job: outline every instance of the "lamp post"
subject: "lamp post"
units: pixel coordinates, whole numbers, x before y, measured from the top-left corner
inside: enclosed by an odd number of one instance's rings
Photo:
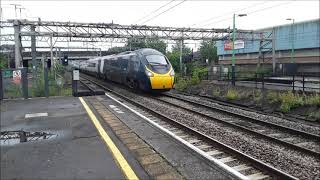
[[[285,20],[292,21],[291,30],[291,63],[294,63],[294,24],[295,20],[292,18],[288,18]]]
[[[231,71],[232,75],[232,85],[235,86],[235,60],[236,62],[235,55],[235,48],[234,48],[236,36],[235,18],[236,16],[240,17],[247,16],[247,14],[233,14],[233,24],[232,39],[232,67]]]

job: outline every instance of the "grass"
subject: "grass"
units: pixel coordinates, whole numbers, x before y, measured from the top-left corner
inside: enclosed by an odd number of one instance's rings
[[[311,105],[320,106],[320,94],[314,94],[305,98],[305,104],[307,105]]]
[[[293,109],[300,106],[304,105],[304,98],[302,96],[293,94],[291,91],[287,91],[289,92],[282,93],[279,95],[279,99],[281,103],[280,107],[280,111],[284,112],[288,112]]]
[[[267,99],[270,104],[272,104],[276,103],[280,101],[279,97],[279,93],[272,91],[268,91],[267,95]]]
[[[254,102],[259,103],[262,101],[262,91],[260,90],[253,90],[252,93],[252,97]]]
[[[215,97],[220,97],[221,95],[221,90],[218,88],[214,89],[213,88],[212,95]]]
[[[228,89],[228,90],[225,96],[226,98],[226,99],[230,100],[234,100],[239,99],[239,98],[237,90],[233,89]]]
[[[311,112],[308,114],[308,118],[310,119],[314,119],[318,121],[320,121],[320,111],[315,111],[317,112]]]

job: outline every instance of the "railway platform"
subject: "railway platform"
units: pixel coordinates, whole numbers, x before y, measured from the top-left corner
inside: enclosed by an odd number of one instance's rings
[[[237,179],[232,174],[206,161],[200,156],[150,124],[146,123],[141,117],[126,109],[107,95],[85,97],[65,97],[39,98],[23,100],[9,100],[1,101],[1,179],[192,179],[196,178],[205,179]]]

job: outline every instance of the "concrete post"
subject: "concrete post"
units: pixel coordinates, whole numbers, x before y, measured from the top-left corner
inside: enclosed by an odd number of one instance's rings
[[[37,78],[37,72],[38,66],[37,68],[38,64],[36,58],[36,45],[35,26],[33,25],[31,25],[31,34],[32,32],[31,39],[31,50],[32,62],[32,66],[33,82],[33,86],[36,86]]]
[[[16,20],[14,22],[14,33],[15,49],[15,68],[17,68],[21,67],[22,60],[21,49],[21,44],[20,27],[20,22]]]
[[[183,41],[181,38],[180,45],[180,73],[183,74],[183,66],[182,61],[183,47]]]
[[[277,74],[276,73],[276,66],[275,51],[275,47],[276,49],[275,45],[276,37],[275,39],[276,35],[275,28],[273,28],[272,35],[272,65],[273,75]]]

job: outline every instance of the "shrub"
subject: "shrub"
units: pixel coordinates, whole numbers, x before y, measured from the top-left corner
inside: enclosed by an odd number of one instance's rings
[[[287,92],[287,93],[280,94],[279,96],[281,104],[280,109],[283,112],[288,112],[292,109],[303,105],[304,104],[303,97],[298,95],[296,95],[291,92]]]
[[[320,111],[315,111],[317,112],[311,112],[308,114],[308,118],[310,118],[314,119],[318,121],[320,121]]]
[[[212,95],[215,97],[220,97],[220,93],[221,93],[219,88],[215,88],[217,89],[213,89]]]
[[[313,105],[320,106],[320,94],[316,94],[306,97],[305,102],[305,104],[309,105]]]
[[[271,103],[276,103],[280,101],[278,93],[273,91],[269,91],[267,94],[267,98],[270,103],[273,104]]]
[[[253,90],[252,92],[253,100],[256,102],[260,102],[262,99],[262,94],[261,90]]]
[[[187,79],[183,78],[179,78],[178,80],[177,78],[177,83],[175,83],[175,88],[179,91],[183,91],[188,87],[189,83]]]
[[[233,100],[238,99],[238,92],[234,89],[228,89],[227,93],[225,97],[229,100]]]

